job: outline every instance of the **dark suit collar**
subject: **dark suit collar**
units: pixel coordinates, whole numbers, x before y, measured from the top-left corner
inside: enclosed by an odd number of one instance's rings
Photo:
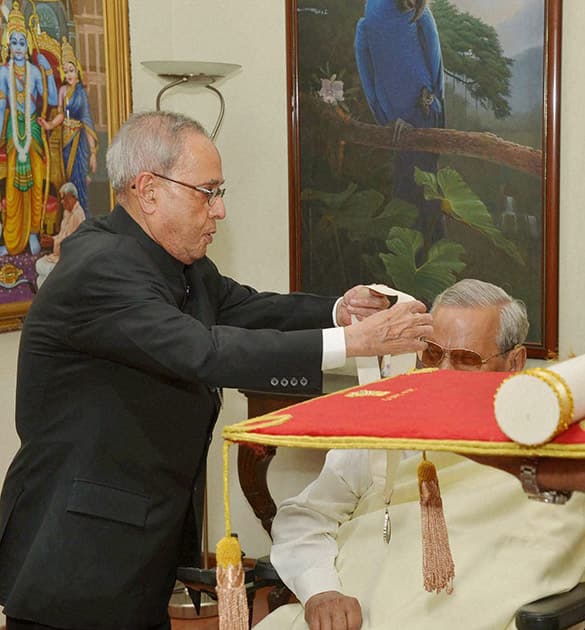
[[[129,236],[138,241],[141,246],[164,276],[179,308],[183,308],[189,291],[185,274],[190,267],[173,257],[163,248],[145,233],[139,225],[127,212],[121,205],[117,204],[109,217],[112,228],[118,233]]]
[[[166,275],[175,276],[181,274],[185,271],[186,265],[172,256],[144,232],[137,222],[133,219],[121,205],[117,204],[111,214],[111,224],[115,231],[135,238],[154,261],[158,268]]]

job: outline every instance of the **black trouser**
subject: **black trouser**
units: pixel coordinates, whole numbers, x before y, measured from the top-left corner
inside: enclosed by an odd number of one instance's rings
[[[16,619],[7,617],[6,622],[6,630],[63,630],[52,626],[44,625],[33,622]],[[152,626],[144,630],[171,630],[171,625],[170,620],[160,625]]]

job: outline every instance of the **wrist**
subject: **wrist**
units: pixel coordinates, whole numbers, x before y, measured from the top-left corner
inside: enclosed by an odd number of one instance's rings
[[[352,357],[365,356],[369,354],[366,349],[367,345],[367,340],[364,335],[361,334],[359,327],[355,324],[351,324],[351,325],[343,327],[344,338],[345,342],[346,356],[347,358]]]
[[[521,463],[519,477],[524,491],[530,499],[547,503],[556,504],[564,504],[571,498],[572,492],[567,490],[559,489],[555,484],[555,490],[542,487],[548,485],[542,478],[543,474],[539,474],[540,460],[536,458],[525,460]]]
[[[568,491],[585,489],[585,468],[582,463],[582,460],[556,459],[541,460],[538,471],[538,483],[544,489],[551,489],[564,491]]]

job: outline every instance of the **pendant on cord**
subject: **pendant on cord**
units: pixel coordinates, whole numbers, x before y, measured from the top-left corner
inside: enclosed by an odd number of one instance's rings
[[[384,509],[383,539],[384,543],[388,544],[390,541],[392,533],[392,529],[390,516],[389,509],[389,503],[386,503]]]

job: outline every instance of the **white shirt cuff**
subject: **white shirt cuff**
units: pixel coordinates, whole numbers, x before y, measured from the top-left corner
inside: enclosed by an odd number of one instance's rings
[[[334,328],[323,329],[323,352],[321,369],[326,370],[341,367],[346,363],[346,353],[345,334],[343,326]]]
[[[341,592],[341,584],[337,573],[335,569],[319,568],[313,568],[306,571],[303,576],[294,581],[293,586],[294,592],[301,603],[304,606],[307,600],[314,595],[327,591],[337,591]]]
[[[339,304],[343,298],[343,296],[339,298],[338,298],[334,304],[332,311],[332,321],[334,326],[337,327],[339,326],[336,319],[336,311]]]

